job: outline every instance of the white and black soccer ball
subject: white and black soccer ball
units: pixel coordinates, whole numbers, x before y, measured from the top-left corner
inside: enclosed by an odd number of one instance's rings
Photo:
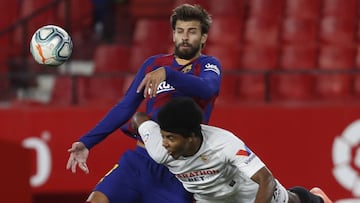
[[[65,62],[69,59],[72,53],[73,46],[71,38],[69,34],[62,28],[58,26],[54,25],[47,25],[39,28],[33,35],[30,44],[30,51],[33,57],[37,63],[52,66],[56,66],[60,65]]]

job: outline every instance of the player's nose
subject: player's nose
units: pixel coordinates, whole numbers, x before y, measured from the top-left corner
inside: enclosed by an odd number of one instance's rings
[[[163,139],[162,146],[167,149],[169,146],[168,141],[167,143],[166,139]]]

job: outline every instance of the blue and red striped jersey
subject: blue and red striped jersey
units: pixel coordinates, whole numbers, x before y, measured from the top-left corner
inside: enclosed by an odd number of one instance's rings
[[[130,126],[128,122],[140,106],[142,102],[145,102],[146,112],[152,119],[156,121],[156,116],[160,108],[166,103],[173,98],[182,96],[191,97],[196,101],[203,110],[204,114],[204,124],[208,123],[211,112],[212,112],[214,103],[219,93],[222,74],[221,71],[222,69],[219,60],[212,56],[202,55],[185,65],[178,64],[173,54],[161,54],[150,57],[146,60],[141,67],[124,96],[105,116],[93,129],[81,137],[79,141],[83,142],[88,149],[100,142],[114,131],[120,128],[127,134],[136,137],[131,131]],[[147,73],[159,68],[164,66],[166,73],[166,80],[162,82],[158,85],[156,97],[144,99],[143,92],[137,93],[137,88]]]

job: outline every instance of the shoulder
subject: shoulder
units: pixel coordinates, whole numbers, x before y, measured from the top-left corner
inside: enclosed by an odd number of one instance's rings
[[[217,58],[213,56],[202,54],[198,59],[200,63],[204,64],[207,63],[211,63],[220,64],[220,60]]]
[[[198,61],[194,63],[198,63],[201,68],[202,71],[207,72],[205,71],[210,71],[214,72],[218,75],[220,75],[222,68],[222,67],[218,59],[212,56],[205,55],[201,55],[197,60]]]
[[[205,139],[206,139],[208,143],[214,146],[224,147],[230,144],[239,143],[243,143],[241,139],[240,139],[235,135],[231,132],[227,130],[218,127],[202,124],[202,130],[204,138]]]
[[[151,71],[152,69],[157,67],[164,66],[171,64],[174,58],[173,54],[158,54],[149,57],[145,59],[141,67],[141,70],[146,73],[147,72]]]
[[[149,61],[153,61],[151,62],[155,65],[167,65],[172,63],[174,59],[174,55],[172,54],[156,54],[158,55],[154,55],[148,58]]]

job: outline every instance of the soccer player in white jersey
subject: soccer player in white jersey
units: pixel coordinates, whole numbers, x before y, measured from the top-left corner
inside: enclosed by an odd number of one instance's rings
[[[314,188],[309,191],[302,187],[296,187],[286,190],[273,176],[270,171],[257,155],[249,149],[244,142],[232,133],[226,130],[212,126],[201,124],[203,119],[201,111],[195,102],[188,97],[174,99],[160,109],[157,117],[158,123],[152,121],[143,113],[136,113],[133,118],[132,125],[138,131],[145,143],[145,146],[152,158],[157,162],[165,165],[182,183],[185,188],[190,192],[194,193],[195,200],[199,203],[247,203],[251,202],[260,203],[281,203],[333,203],[320,188]]]

